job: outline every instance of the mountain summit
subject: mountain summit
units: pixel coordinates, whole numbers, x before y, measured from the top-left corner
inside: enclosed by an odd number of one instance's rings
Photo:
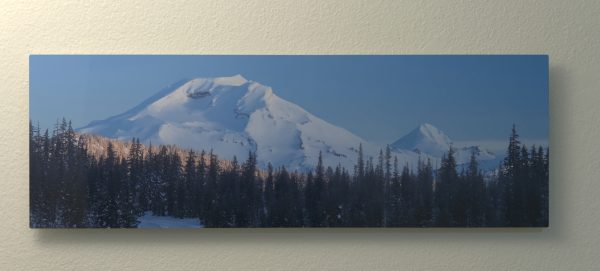
[[[425,123],[420,125],[413,130],[390,145],[395,150],[409,150],[417,153],[431,156],[436,158],[440,158],[449,151],[450,147],[453,147],[455,151],[455,157],[458,164],[464,164],[469,162],[472,153],[474,153],[478,160],[485,163],[479,165],[487,169],[495,168],[499,162],[498,158],[491,151],[484,149],[479,146],[458,146],[454,145],[452,140],[443,132],[431,124]]]
[[[406,135],[391,144],[391,147],[398,149],[411,150],[420,153],[426,153],[437,157],[441,157],[443,153],[447,153],[452,143],[452,142],[448,136],[432,125],[427,123],[424,123],[419,126]]]

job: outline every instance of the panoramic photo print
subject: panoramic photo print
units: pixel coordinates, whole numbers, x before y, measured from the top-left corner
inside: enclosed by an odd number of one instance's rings
[[[201,55],[31,55],[30,60],[30,121],[29,125],[30,193],[30,228],[194,228],[299,227],[547,227],[549,223],[548,56],[540,55]]]

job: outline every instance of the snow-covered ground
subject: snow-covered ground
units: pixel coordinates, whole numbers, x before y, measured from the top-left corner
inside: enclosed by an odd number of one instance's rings
[[[168,216],[156,216],[152,215],[152,212],[145,212],[144,216],[138,218],[139,223],[137,228],[202,228],[199,219],[195,218],[180,219]]]

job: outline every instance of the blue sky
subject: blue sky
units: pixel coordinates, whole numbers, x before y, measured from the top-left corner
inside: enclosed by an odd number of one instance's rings
[[[518,55],[504,56],[266,56],[45,56],[30,56],[30,118],[44,128],[51,127],[55,120],[63,116],[73,121],[73,127],[81,127],[93,120],[106,118],[123,112],[165,87],[184,78],[228,76],[240,74],[249,79],[272,87],[277,95],[299,105],[322,119],[346,129],[368,140],[379,142],[392,142],[422,123],[427,122],[439,128],[455,141],[486,141],[503,140],[508,137],[511,126],[515,122],[522,137],[544,141],[548,139],[548,58],[544,56]]]

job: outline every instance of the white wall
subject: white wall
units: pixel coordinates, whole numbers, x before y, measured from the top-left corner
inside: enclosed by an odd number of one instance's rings
[[[126,4],[107,1],[91,1],[87,4],[64,1],[1,1],[0,10],[0,270],[36,270],[85,269],[112,270],[130,269],[145,270],[187,269],[226,270],[337,270],[593,270],[598,268],[600,244],[600,146],[598,142],[600,115],[600,1],[480,1],[476,4],[465,1],[216,1],[130,1]],[[551,228],[542,230],[476,229],[289,229],[174,231],[130,230],[29,230],[28,225],[28,54],[383,54],[483,54],[538,53],[550,55],[551,167]]]

